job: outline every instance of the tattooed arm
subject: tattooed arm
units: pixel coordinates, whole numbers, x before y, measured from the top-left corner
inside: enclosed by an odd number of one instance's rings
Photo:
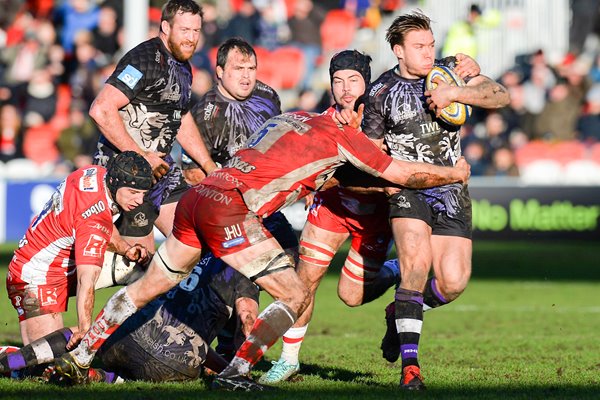
[[[461,157],[454,167],[443,167],[425,163],[394,160],[380,177],[394,183],[407,187],[416,189],[433,187],[453,183],[461,183],[466,184],[470,175],[470,167],[464,158],[465,157]]]
[[[453,102],[457,102],[487,109],[495,109],[504,107],[509,104],[510,98],[508,91],[504,86],[483,75],[478,75],[468,81],[467,85],[461,87],[455,86],[451,86],[441,80],[437,80],[438,85],[435,89],[426,91],[427,101],[431,110],[437,109],[441,110]]]

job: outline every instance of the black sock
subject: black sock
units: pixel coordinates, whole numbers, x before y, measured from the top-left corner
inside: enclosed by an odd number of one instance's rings
[[[423,294],[419,292],[398,288],[395,297],[395,306],[396,324],[398,328],[398,335],[400,346],[400,353],[402,360],[402,368],[411,365],[419,366],[418,359],[418,349],[423,319]]]
[[[0,359],[0,372],[4,372],[22,369],[28,367],[33,367],[45,363],[49,363],[66,352],[66,345],[72,335],[72,331],[68,328],[62,328],[30,343],[29,345],[23,347],[17,351],[3,355]]]

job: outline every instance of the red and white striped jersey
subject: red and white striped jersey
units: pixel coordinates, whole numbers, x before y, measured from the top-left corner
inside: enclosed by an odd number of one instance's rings
[[[104,253],[110,240],[113,227],[112,209],[115,204],[110,197],[104,181],[106,170],[99,166],[88,166],[71,173],[58,187],[40,213],[34,218],[13,257],[9,266],[7,281],[22,281],[30,284],[43,285],[57,283],[67,276],[75,276],[75,266],[85,264],[102,266]]]

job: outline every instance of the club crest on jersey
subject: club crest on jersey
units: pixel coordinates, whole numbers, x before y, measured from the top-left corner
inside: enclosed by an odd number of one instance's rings
[[[98,188],[97,169],[95,168],[88,168],[83,171],[83,174],[79,181],[79,189],[84,192],[97,192]]]
[[[56,305],[58,303],[57,300],[58,295],[57,294],[57,288],[52,288],[54,289],[46,289],[40,290],[40,295],[41,305],[44,306]]]
[[[401,195],[396,198],[395,205],[400,208],[411,208],[411,204],[410,203],[406,198],[406,197]]]
[[[91,234],[85,247],[83,251],[84,256],[92,257],[101,258],[103,254],[103,249],[107,243],[107,242],[104,238],[100,236],[95,234]]]
[[[143,227],[148,225],[149,221],[146,216],[144,212],[138,212],[134,217],[133,219],[132,226],[139,227]]]
[[[123,71],[116,77],[131,89],[133,89],[142,77],[144,74],[131,65],[127,65]]]

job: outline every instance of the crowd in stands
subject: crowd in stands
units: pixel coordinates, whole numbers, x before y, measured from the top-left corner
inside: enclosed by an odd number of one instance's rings
[[[123,53],[123,2],[115,0],[29,0],[7,1],[0,20],[0,161],[6,162],[14,158],[27,158],[39,164],[50,163],[55,174],[64,174],[91,161],[98,133],[87,112],[93,99]],[[549,65],[543,50],[517,58],[514,66],[497,78],[511,93],[511,106],[498,111],[486,112],[476,111],[463,128],[463,152],[472,166],[472,176],[520,176],[537,159],[550,159],[563,168],[572,160],[584,160],[600,164],[600,57],[592,59],[570,51],[558,65]],[[281,92],[291,92],[293,100],[286,108],[322,111],[331,104],[327,81],[314,72],[336,52],[353,46],[353,34],[361,29],[377,29],[385,18],[390,18],[411,2],[407,0],[233,0],[227,1],[203,0],[204,16],[201,41],[192,62],[194,69],[194,96],[201,96],[212,86],[217,46],[227,37],[242,36],[255,46],[258,57],[258,78]],[[149,37],[155,36],[158,30],[162,1],[151,0]]]

